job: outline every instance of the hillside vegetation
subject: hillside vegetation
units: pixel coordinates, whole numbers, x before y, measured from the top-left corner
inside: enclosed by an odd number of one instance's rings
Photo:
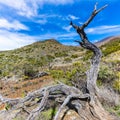
[[[5,77],[10,78],[15,75],[19,77],[18,78],[30,77],[34,76],[35,73],[42,70],[43,69],[48,67],[49,66],[50,68],[50,63],[57,58],[66,57],[71,55],[71,52],[79,51],[79,47],[65,46],[59,43],[55,40],[45,40],[47,41],[37,42],[35,43],[24,47],[19,49],[8,51],[0,52],[0,74],[1,78]],[[67,58],[66,59],[67,61]]]
[[[68,79],[72,79],[72,77],[74,78],[78,70],[82,75],[82,77],[85,76],[84,71],[89,68],[89,63],[88,59],[90,58],[91,54],[90,52],[82,49],[81,47],[65,46],[56,41],[56,40],[51,39],[49,40],[37,42],[33,44],[17,49],[9,51],[4,51],[0,52],[0,75],[1,79],[6,80],[4,79],[11,80],[21,80],[30,79],[35,76],[38,72],[45,71],[49,72],[55,79],[62,78],[63,78],[64,81],[66,78],[69,83]],[[100,85],[103,82],[108,83],[106,82],[116,79],[117,81],[120,68],[120,38],[116,38],[109,41],[101,46],[100,47],[102,51],[103,55],[101,65],[102,63],[100,70],[99,79]]]

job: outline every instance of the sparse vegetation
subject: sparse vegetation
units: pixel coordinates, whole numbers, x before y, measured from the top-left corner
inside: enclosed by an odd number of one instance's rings
[[[44,67],[44,68],[49,67],[49,64],[53,62],[56,57],[62,57],[71,56],[67,54],[69,53],[67,52],[71,51],[75,51],[75,50],[79,51],[79,48],[75,47],[67,46],[65,46],[61,44],[55,40],[45,40],[47,41],[37,42],[31,45],[26,46],[22,48],[11,51],[0,52],[0,63],[1,61],[0,68],[0,78],[5,77],[10,75],[11,72],[13,76],[17,74],[19,77],[26,76],[31,77],[31,73],[34,74],[34,72],[39,71]],[[29,70],[29,74],[30,73],[29,75],[26,75],[26,71],[28,73]],[[32,67],[30,69],[28,70],[28,67]],[[66,61],[68,60],[66,57]]]
[[[51,108],[47,110],[42,112],[41,115],[41,117],[37,120],[52,120],[54,115],[55,115],[57,111],[56,110],[55,108]]]
[[[114,89],[118,91],[119,93],[120,91],[120,72],[118,72],[117,75],[118,79],[117,77],[117,81],[116,79],[113,84]]]
[[[110,54],[119,50],[120,50],[120,38],[116,39],[115,39],[109,42],[109,43],[102,46],[101,47],[102,51],[104,56],[106,56]]]

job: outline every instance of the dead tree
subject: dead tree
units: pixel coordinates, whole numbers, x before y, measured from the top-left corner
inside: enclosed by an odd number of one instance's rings
[[[107,5],[106,5],[101,8],[97,10],[97,3],[94,7],[94,9],[91,15],[87,21],[81,26],[78,26],[72,23],[72,20],[70,24],[71,25],[73,26],[73,29],[74,27],[81,38],[81,41],[75,41],[77,42],[84,48],[89,50],[93,52],[94,55],[93,56],[91,61],[91,65],[90,69],[86,72],[87,76],[87,88],[90,94],[93,96],[96,94],[97,94],[98,87],[97,89],[96,82],[97,78],[99,69],[99,65],[102,54],[100,49],[95,45],[91,43],[88,39],[86,34],[84,30],[89,24],[98,13],[104,9]]]
[[[80,117],[80,120],[117,120],[107,112],[105,111],[100,103],[98,98],[99,96],[99,90],[97,87],[96,82],[99,69],[99,65],[102,54],[100,49],[89,41],[84,30],[97,14],[104,9],[107,5],[104,6],[97,10],[97,4],[96,4],[92,13],[90,17],[82,26],[78,26],[72,23],[73,22],[70,23],[80,36],[81,37],[81,41],[75,41],[77,42],[84,48],[92,51],[93,52],[93,56],[91,61],[91,65],[90,69],[86,72],[87,78],[87,93],[83,93],[77,88],[66,85],[62,83],[57,84],[57,85],[45,87],[43,88],[27,94],[28,95],[23,98],[14,99],[6,98],[0,96],[0,101],[10,106],[8,110],[7,111],[13,115],[10,116],[5,110],[4,112],[6,118],[6,120],[8,115],[9,120],[13,120],[11,119],[16,118],[24,111],[26,114],[26,120],[35,120],[36,116],[40,115],[42,111],[46,108],[48,102],[51,100],[55,101],[61,104],[55,116],[54,115],[54,120],[61,120],[60,114],[63,113],[64,116],[64,114],[63,110],[70,109],[72,105],[72,109],[76,111]],[[0,115],[4,113],[3,112],[4,111],[0,112]],[[17,113],[13,111],[18,110]],[[37,98],[39,101],[34,100]]]

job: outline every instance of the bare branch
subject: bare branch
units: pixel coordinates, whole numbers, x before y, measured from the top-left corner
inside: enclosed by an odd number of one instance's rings
[[[98,2],[97,4],[97,1],[94,7],[94,11],[98,10],[97,9]]]
[[[107,7],[108,5],[106,3],[106,5],[102,7],[96,11],[98,13]]]
[[[109,5],[104,5],[104,6],[97,10],[97,4],[99,3],[96,3],[94,7],[94,9],[90,17],[89,18],[81,27],[74,24],[73,23],[71,20],[70,25],[72,25],[74,29],[75,28],[77,31],[77,32],[82,30],[86,27],[88,26],[88,25],[98,13],[107,7]],[[79,29],[79,30],[78,31],[78,29]]]
[[[97,10],[97,2],[94,7],[94,9],[91,15],[87,21],[82,25],[82,29],[84,29],[86,26],[87,28],[87,26],[93,19],[98,13],[108,6],[109,5],[106,5]]]
[[[77,25],[73,24],[72,20],[70,23],[70,25],[72,25],[74,29],[75,27],[76,31],[79,27]]]

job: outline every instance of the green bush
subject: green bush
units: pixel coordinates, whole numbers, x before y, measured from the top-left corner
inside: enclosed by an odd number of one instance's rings
[[[109,54],[117,51],[120,50],[120,39],[116,39],[102,46],[101,47],[104,57],[105,56]]]
[[[120,92],[120,73],[119,71],[117,75],[118,79],[114,81],[113,85],[114,89]]]
[[[41,114],[37,120],[51,120],[53,117],[53,115],[54,117],[57,111],[56,109],[51,108],[47,110],[42,112]]]
[[[118,106],[115,106],[111,108],[108,109],[109,112],[113,113],[117,116],[120,117],[120,105],[116,105]]]
[[[65,57],[69,55],[64,51],[62,52],[56,52],[55,55],[57,57]]]
[[[102,86],[103,84],[101,80],[97,80],[97,86]]]
[[[108,66],[104,65],[103,64],[100,68],[100,70],[98,74],[98,80],[99,80],[103,83],[112,83],[112,82],[116,77],[117,76],[113,73],[115,72],[111,70]]]
[[[55,57],[51,55],[47,55],[46,58],[47,56],[48,61],[53,61],[51,60],[55,59]]]
[[[64,74],[65,73],[61,70],[50,70],[50,74],[51,74],[53,78],[58,79],[63,78]]]
[[[120,92],[120,80],[115,80],[113,84],[114,89]]]
[[[84,55],[82,59],[84,60],[82,61],[85,61],[92,58],[90,57],[94,54],[90,51],[86,51],[86,53]]]
[[[38,70],[36,70],[32,67],[34,66],[28,65],[26,64],[23,69],[24,71],[24,76],[26,76],[28,78],[34,77],[38,72]]]
[[[73,65],[73,67],[82,67],[82,63],[84,62],[74,62]]]
[[[73,54],[72,56],[71,54],[71,58],[78,58],[78,55],[77,54]]]
[[[72,62],[72,59],[68,57],[67,57],[63,59],[65,60],[63,61],[68,62]]]

